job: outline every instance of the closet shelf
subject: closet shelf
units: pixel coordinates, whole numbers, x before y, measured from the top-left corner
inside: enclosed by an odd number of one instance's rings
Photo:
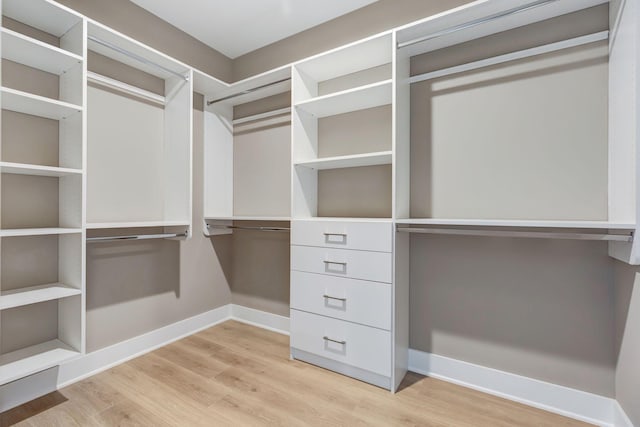
[[[260,216],[243,216],[221,217],[217,217],[213,216],[211,217],[205,217],[205,221],[290,221],[292,217]]]
[[[60,75],[77,64],[83,61],[82,57],[59,48],[5,28],[1,28],[2,52],[2,58],[15,62],[53,74]]]
[[[61,341],[56,339],[9,353],[0,356],[0,385],[2,385],[53,367],[80,355],[80,353]]]
[[[379,82],[310,99],[295,104],[296,108],[313,115],[319,118],[372,108],[392,103],[392,79]]]
[[[543,228],[585,229],[606,230],[634,230],[636,225],[632,223],[622,223],[603,221],[574,221],[530,220],[503,220],[481,219],[398,219],[394,222],[404,225],[427,225],[450,226],[504,227]]]
[[[82,22],[82,17],[68,8],[61,6],[49,0],[3,0],[2,8],[3,10],[3,15],[53,35],[59,38],[64,35],[75,26]]]
[[[13,237],[34,236],[53,235],[74,234],[78,234],[82,232],[82,228],[24,228],[22,229],[6,229],[0,230],[0,237]]]
[[[299,221],[314,221],[337,222],[356,222],[373,223],[377,223],[382,222],[389,223],[393,222],[393,218],[389,218],[357,217],[323,217],[315,216],[313,217],[304,217],[292,218],[292,220]]]
[[[2,109],[38,116],[55,120],[61,120],[83,110],[81,106],[71,104],[66,102],[44,97],[9,88],[4,87],[0,88],[2,100]]]
[[[59,283],[48,284],[12,290],[4,291],[0,293],[0,310],[4,310],[38,303],[66,298],[82,294],[81,290]]]
[[[4,162],[0,162],[0,173],[27,175],[39,176],[56,177],[72,176],[77,175],[82,175],[82,170],[78,169],[65,168],[27,164]]]
[[[120,222],[98,223],[87,223],[86,228],[89,229],[104,229],[127,228],[157,227],[167,227],[188,226],[191,224],[187,221],[139,221],[137,222]]]
[[[321,158],[313,160],[294,163],[295,165],[319,170],[334,169],[369,166],[391,164],[393,155],[392,151],[384,151],[382,152],[378,152],[362,154],[343,156]]]

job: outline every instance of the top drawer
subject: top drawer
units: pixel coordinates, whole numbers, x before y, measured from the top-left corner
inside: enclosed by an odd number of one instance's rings
[[[393,226],[392,222],[382,222],[333,221],[313,220],[305,221],[295,220],[291,222],[291,244],[296,245],[374,251],[392,253]]]

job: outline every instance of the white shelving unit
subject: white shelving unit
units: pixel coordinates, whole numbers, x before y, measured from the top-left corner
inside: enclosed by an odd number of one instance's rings
[[[88,21],[88,49],[122,64],[123,70],[132,67],[149,75],[148,80],[156,80],[164,84],[164,93],[157,94],[124,81],[127,72],[122,71],[116,76],[102,75],[94,70],[89,71],[88,110],[89,124],[87,183],[87,229],[98,229],[183,226],[190,231],[192,218],[192,109],[193,77],[189,67],[149,47],[94,21]],[[124,129],[128,126],[112,127],[109,120],[121,120],[136,127],[135,135]],[[128,151],[129,155],[123,156],[123,151]]]
[[[409,110],[409,92],[412,84],[431,84],[435,89],[474,75],[490,77],[490,70],[502,69],[506,73],[517,64],[536,61],[543,67],[546,55],[553,55],[556,59],[566,55],[569,64],[576,52],[595,52],[598,47],[603,50],[608,61],[608,89],[608,116],[609,141],[601,140],[591,143],[590,148],[598,144],[609,157],[607,183],[591,189],[584,180],[581,188],[593,199],[604,194],[606,212],[601,219],[591,220],[595,215],[592,211],[567,210],[573,214],[565,214],[555,206],[548,206],[548,211],[539,218],[529,212],[520,212],[516,206],[511,210],[517,218],[531,216],[527,219],[492,218],[485,215],[478,218],[463,217],[410,217],[410,203],[411,184],[408,174],[397,176],[397,224],[432,228],[443,227],[458,229],[462,235],[465,230],[487,229],[524,228],[562,232],[567,229],[618,232],[637,232],[636,188],[629,188],[636,180],[637,162],[622,160],[634,158],[636,142],[633,138],[637,121],[633,116],[637,109],[637,93],[620,82],[633,80],[629,73],[629,58],[638,58],[626,37],[631,33],[624,30],[631,25],[629,16],[612,17],[613,26],[609,31],[591,30],[583,22],[584,32],[564,40],[559,34],[556,40],[542,44],[522,42],[523,48],[492,54],[488,53],[486,58],[475,57],[470,61],[459,55],[460,63],[447,63],[441,68],[429,66],[429,55],[444,55],[447,49],[464,49],[463,43],[499,34],[509,37],[509,31],[607,3],[601,0],[563,0],[538,5],[530,9],[525,1],[510,2],[508,10],[518,12],[505,14],[505,6],[497,2],[469,5],[397,29],[398,54],[396,60],[400,74],[395,77],[395,93],[403,97],[396,100],[398,113],[405,115]],[[551,159],[574,141],[576,147],[588,146],[585,135],[578,132],[571,133],[553,124],[547,124],[558,132],[565,131],[560,145],[555,143],[547,158]],[[570,166],[566,163],[556,162],[545,167],[545,175],[552,175],[556,167],[560,171],[553,187],[570,189],[572,176],[566,172]],[[610,255],[627,262],[637,263],[632,254],[633,244],[622,242],[609,242]],[[532,177],[538,170],[528,165],[521,170],[511,167],[509,176],[495,176],[495,182],[525,182],[528,172]],[[570,191],[566,191],[565,197],[553,196],[564,203],[572,201],[571,206],[588,205]],[[398,157],[398,171],[409,171],[411,162],[409,154]],[[527,126],[528,117],[510,118],[510,127]],[[416,69],[427,63],[426,72],[410,75],[410,61]],[[537,185],[533,191],[541,191],[544,185],[542,180],[532,180],[530,186]],[[584,113],[579,104],[571,112],[572,117]],[[579,163],[586,156],[573,152],[572,157]],[[503,162],[517,164],[517,158],[503,158]],[[485,142],[477,139],[472,144],[476,146]],[[500,204],[507,205],[513,201],[504,199]],[[397,137],[408,141],[409,134]],[[504,99],[501,104],[508,105],[509,99]],[[425,187],[435,191],[429,182]],[[499,19],[485,19],[497,15]],[[485,175],[495,172],[487,169]],[[471,200],[477,194],[468,194]],[[433,127],[443,125],[434,122]],[[593,122],[586,118],[582,122]],[[594,132],[587,137],[593,138]]]
[[[4,72],[0,94],[2,110],[25,115],[24,122],[39,127],[43,118],[58,121],[57,159],[49,164],[29,163],[23,158],[16,162],[8,153],[16,151],[5,149],[21,142],[13,140],[15,131],[4,133],[0,153],[0,178],[3,182],[0,203],[2,222],[0,226],[0,253],[3,263],[0,276],[0,386],[56,366],[85,352],[85,259],[84,238],[85,123],[86,27],[84,17],[49,0],[2,0],[1,5],[4,16],[42,31],[58,39],[58,47],[5,27],[0,28],[1,53],[4,59],[57,77],[59,97],[55,99],[21,88],[34,86],[29,81],[18,81],[22,76]],[[42,257],[44,262],[24,267],[19,264],[35,256]],[[39,200],[55,192],[55,205],[44,205]],[[37,277],[49,277],[48,282],[35,282],[32,273],[38,271]],[[40,141],[28,141],[35,146]]]
[[[361,196],[362,188],[350,188],[340,201],[352,207],[350,216],[329,215],[320,208],[322,203],[331,204],[330,198],[351,184],[351,178],[341,177],[323,188],[321,173],[365,173],[357,179],[372,187],[367,174],[371,167],[388,167],[393,171],[396,148],[395,138],[391,130],[383,144],[389,149],[382,151],[371,141],[354,140],[352,128],[372,126],[367,120],[381,120],[379,114],[369,116],[376,107],[390,106],[386,119],[389,123],[388,129],[394,129],[394,65],[393,61],[394,41],[392,32],[378,35],[293,64],[292,230],[291,235],[291,358],[314,364],[395,391],[407,371],[408,331],[408,300],[404,280],[399,286],[393,274],[396,236],[391,216],[394,210],[392,193],[385,197],[386,218],[380,218],[378,213],[360,215],[359,206],[368,204]],[[349,113],[360,114],[348,128],[346,119],[323,127],[321,120],[330,120]],[[326,155],[332,152],[331,144],[340,145],[340,155]],[[392,173],[384,179],[393,182]]]
[[[292,97],[294,101],[292,115],[293,119],[292,178],[292,218],[325,216],[319,214],[319,206],[322,202],[320,188],[322,180],[318,171],[330,173],[334,170],[351,168],[355,173],[362,172],[364,176],[354,182],[367,182],[367,170],[358,168],[369,166],[393,165],[394,143],[391,134],[385,144],[389,149],[385,151],[374,150],[366,152],[367,141],[340,141],[343,146],[348,147],[352,145],[361,146],[356,152],[340,156],[322,155],[324,146],[328,144],[321,130],[321,121],[354,112],[365,113],[377,107],[393,104],[392,56],[393,50],[391,33],[384,33],[293,64]],[[349,191],[357,198],[361,192],[355,188]],[[393,208],[391,198],[385,202],[391,212]],[[386,120],[391,122],[392,118],[390,113]],[[368,126],[365,122],[354,126]],[[345,185],[352,183],[350,179],[345,181]]]
[[[201,76],[197,85],[204,95],[205,164],[204,225],[204,234],[230,234],[230,230],[207,229],[206,223],[223,223],[229,225],[234,221],[248,221],[269,222],[290,220],[290,184],[289,180],[290,154],[290,115],[286,109],[290,104],[286,94],[291,90],[291,67],[284,67],[226,86],[212,79],[208,81]],[[245,107],[252,104],[257,112],[236,119],[233,109]],[[287,103],[276,108],[270,105],[263,107],[261,101],[271,97],[279,97],[277,103]]]

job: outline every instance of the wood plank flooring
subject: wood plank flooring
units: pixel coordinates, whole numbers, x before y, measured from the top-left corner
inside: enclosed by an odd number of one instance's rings
[[[1,426],[260,426],[486,426],[582,426],[586,424],[445,382],[410,373],[406,377],[399,392],[394,395],[382,389],[300,362],[289,360],[288,337],[233,321],[229,321],[162,348],[0,415]]]

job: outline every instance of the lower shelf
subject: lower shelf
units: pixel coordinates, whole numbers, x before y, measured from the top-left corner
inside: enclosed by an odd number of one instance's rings
[[[51,368],[80,355],[80,353],[59,340],[54,340],[43,343],[22,349],[0,356],[0,386],[47,369]]]
[[[80,295],[82,290],[74,288],[59,283],[48,284],[0,292],[0,310],[4,310],[37,303],[65,298]]]

